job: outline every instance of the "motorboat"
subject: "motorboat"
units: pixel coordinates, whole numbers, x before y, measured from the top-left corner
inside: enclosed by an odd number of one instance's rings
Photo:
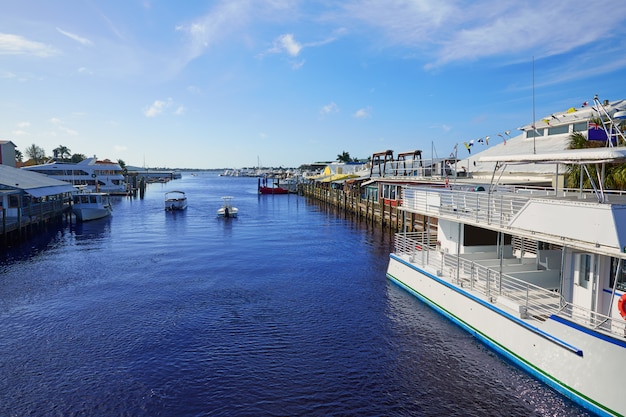
[[[165,210],[169,211],[184,210],[187,208],[187,199],[186,194],[182,191],[174,190],[165,193]]]
[[[84,191],[81,191],[72,195],[72,211],[73,213],[79,221],[87,221],[94,220],[110,216],[112,212],[112,208],[108,194],[104,193]]]
[[[232,202],[233,198],[232,196],[222,196],[223,202],[223,206],[217,210],[217,217],[230,218],[236,218],[238,215],[238,209],[232,206]]]
[[[67,182],[75,186],[79,186],[91,191],[122,195],[127,193],[128,188],[122,167],[116,162],[108,160],[99,160],[95,157],[89,158],[77,163],[65,162],[55,160],[44,164],[22,167],[21,169],[37,172],[48,176],[52,178]]]
[[[283,194],[296,193],[298,184],[297,178],[293,177],[286,178],[282,179],[278,178],[269,178],[265,175],[263,178],[259,177],[258,184],[258,190],[259,194]]]

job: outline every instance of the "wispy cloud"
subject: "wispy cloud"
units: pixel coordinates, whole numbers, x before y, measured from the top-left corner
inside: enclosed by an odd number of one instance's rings
[[[172,114],[177,115],[182,115],[186,112],[186,108],[184,106],[175,104],[172,98],[168,98],[167,100],[156,100],[150,105],[144,108],[143,112],[146,117],[151,118],[158,116],[162,114],[167,110],[173,108]]]
[[[334,102],[330,102],[330,103],[326,105],[321,108],[320,113],[322,116],[330,114],[338,113],[339,109],[338,105]]]
[[[288,34],[284,34],[275,39],[273,46],[268,52],[275,53],[285,52],[293,57],[299,56],[298,55],[302,49],[302,47],[294,38],[293,34],[289,33]]]
[[[78,36],[78,35],[65,31],[57,27],[56,30],[63,35],[85,46],[93,46],[93,42],[86,38]]]
[[[341,16],[343,20],[351,18],[374,29],[378,36],[377,41],[380,47],[395,46],[408,47],[431,59],[425,68],[436,68],[450,63],[468,61],[495,56],[514,56],[521,54],[543,57],[558,55],[599,40],[623,35],[623,18],[626,14],[626,2],[617,2],[610,0],[599,0],[591,7],[572,7],[568,2],[552,3],[548,6],[538,0],[520,2],[515,0],[487,0],[479,2],[468,0],[442,0],[434,2],[419,1],[407,2],[403,1],[381,2],[374,0],[356,0],[345,4],[344,9],[347,14]],[[603,22],[582,26],[572,22]]]
[[[59,51],[52,47],[43,43],[29,40],[21,36],[17,35],[0,33],[0,55],[31,55],[41,57],[51,57],[59,54]]]
[[[362,119],[365,118],[370,118],[372,114],[372,108],[368,106],[369,107],[362,108],[356,111],[353,116],[356,118]]]

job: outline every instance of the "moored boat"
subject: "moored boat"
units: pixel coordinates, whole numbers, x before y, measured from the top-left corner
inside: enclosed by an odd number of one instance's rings
[[[182,191],[174,190],[165,193],[165,210],[170,211],[185,210],[187,207],[187,199],[186,194]]]
[[[258,184],[258,190],[259,194],[283,194],[296,193],[297,191],[298,182],[296,178],[292,177],[283,179],[277,178],[269,178],[265,175],[263,178],[259,177]]]
[[[232,196],[222,196],[223,202],[223,206],[218,209],[217,214],[218,217],[227,218],[234,218],[238,217],[238,209],[232,206],[232,202],[233,198]]]
[[[109,199],[109,195],[105,193],[89,192],[79,192],[73,195],[72,211],[78,220],[85,221],[95,220],[109,216],[112,212],[112,207]]]
[[[493,182],[480,191],[417,185],[404,185],[400,211],[425,216],[426,232],[403,232],[396,234],[394,251],[390,256],[387,272],[388,278],[472,334],[491,348],[528,372],[594,413],[613,416],[626,415],[626,404],[622,399],[622,369],[626,349],[626,197],[606,191],[601,181],[594,183],[595,174],[589,175],[593,190],[505,186]],[[600,174],[604,163],[626,163],[626,148],[608,147],[523,155],[483,157],[483,162],[493,162],[499,170],[510,164],[531,163],[578,166],[581,172],[590,172],[586,166],[594,165]]]
[[[90,191],[104,192],[110,194],[118,194],[122,195],[127,193],[128,187],[124,175],[123,169],[118,163],[107,160],[99,160],[95,157],[88,158],[78,163],[55,161],[39,165],[27,166],[20,169],[32,171],[47,175],[53,178],[67,182],[75,186],[84,188]]]

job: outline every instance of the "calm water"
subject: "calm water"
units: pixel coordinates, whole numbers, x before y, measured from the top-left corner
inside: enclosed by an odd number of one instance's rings
[[[582,410],[489,352],[484,346],[385,279],[391,236],[323,209],[299,196],[257,196],[255,178],[219,177],[209,172],[150,187],[144,199],[116,199],[113,218],[83,224],[60,226],[49,234],[4,252],[0,260],[0,416],[12,416],[548,416],[586,415]],[[177,189],[188,192],[188,211],[171,213],[163,211],[164,192]],[[222,195],[233,195],[241,216],[237,219],[216,219]]]

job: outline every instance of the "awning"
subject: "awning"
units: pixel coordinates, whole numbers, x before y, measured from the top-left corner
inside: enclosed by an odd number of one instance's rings
[[[68,185],[63,185],[42,187],[27,189],[23,190],[32,196],[37,198],[45,196],[61,194],[66,193],[71,193],[77,190],[70,184],[66,184]]]

